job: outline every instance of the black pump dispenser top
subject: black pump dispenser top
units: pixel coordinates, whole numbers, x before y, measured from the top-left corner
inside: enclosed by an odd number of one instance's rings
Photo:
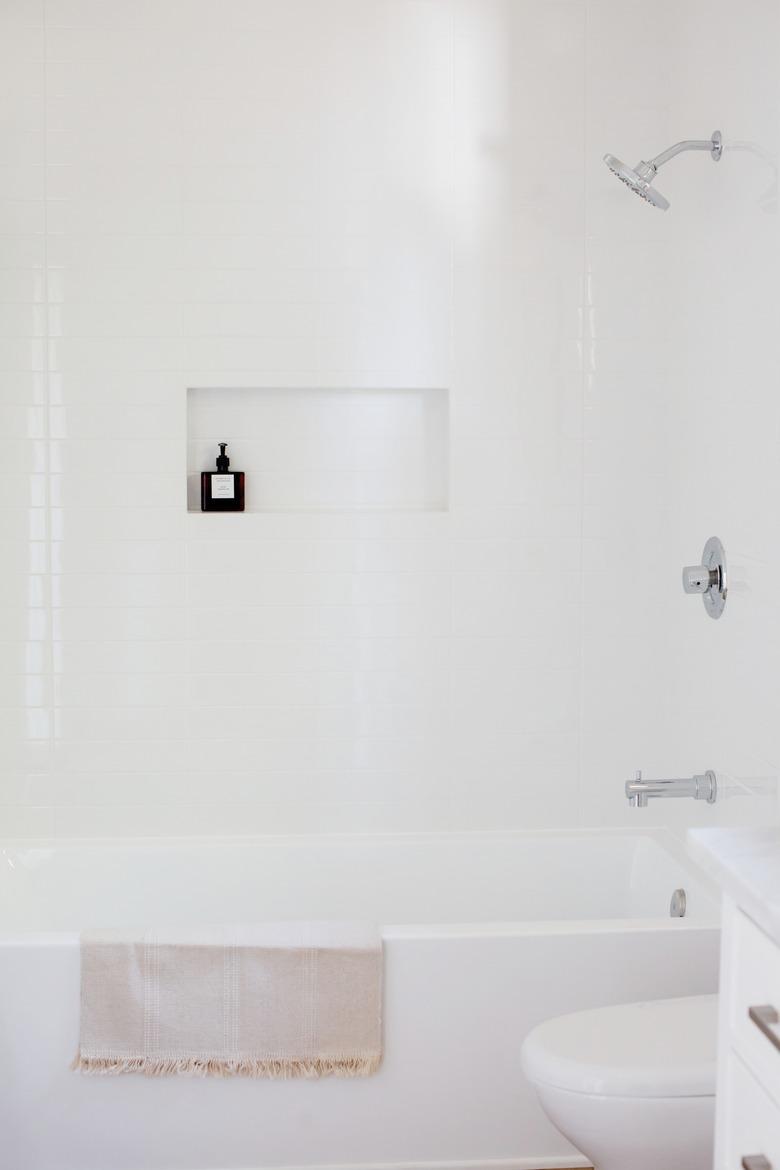
[[[220,453],[216,460],[217,471],[225,474],[228,470],[230,461],[225,452],[226,450],[227,443],[219,443]]]

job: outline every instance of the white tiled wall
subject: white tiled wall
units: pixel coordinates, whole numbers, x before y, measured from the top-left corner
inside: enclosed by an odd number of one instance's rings
[[[631,771],[724,769],[734,783],[773,775],[780,756],[772,700],[780,627],[771,592],[777,491],[777,219],[771,195],[778,142],[774,2],[611,0],[0,0],[0,520],[5,571],[0,582],[0,834],[191,833],[562,825],[626,820],[621,782]],[[449,511],[186,514],[187,388],[449,390]],[[663,216],[629,196],[599,162],[604,150],[635,157],[715,128],[758,149],[727,152],[717,171],[704,155],[680,158],[661,177],[673,209]],[[714,531],[724,539],[746,582],[718,627],[679,588],[679,569]],[[714,809],[673,809],[683,820],[766,815],[766,803],[741,797]]]
[[[776,781],[780,759],[780,724],[775,711],[776,676],[780,667],[780,606],[772,591],[780,566],[775,536],[780,514],[780,379],[778,358],[780,230],[777,212],[777,161],[780,150],[779,6],[770,0],[645,4],[589,0],[587,52],[589,87],[586,134],[588,206],[585,420],[583,794],[586,815],[601,824],[639,816],[647,823],[687,824],[776,818]],[[683,137],[708,137],[721,128],[727,147],[718,165],[704,155],[681,155],[658,174],[657,186],[672,202],[668,213],[656,213],[621,189],[604,188],[599,155],[608,149],[632,162]],[[688,775],[712,767],[719,775],[724,802],[712,809],[686,802],[658,802],[640,813],[626,813],[606,778],[630,775],[639,767],[649,776]],[[704,541],[714,533],[724,541],[733,571],[733,588],[722,620],[709,621],[698,598],[683,595],[678,569],[699,560]]]

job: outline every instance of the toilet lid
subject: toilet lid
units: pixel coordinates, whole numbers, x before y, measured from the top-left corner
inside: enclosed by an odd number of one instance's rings
[[[717,995],[708,995],[621,1005],[575,1013],[545,1021],[528,1035],[523,1046],[523,1066],[530,1080],[575,1092],[604,1096],[639,1097],[711,1096],[715,1094],[717,1018]]]

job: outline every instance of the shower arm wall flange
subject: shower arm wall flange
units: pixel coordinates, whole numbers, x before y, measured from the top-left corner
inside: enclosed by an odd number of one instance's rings
[[[716,130],[708,140],[684,140],[672,146],[649,161],[646,165],[652,168],[654,172],[671,159],[681,153],[689,151],[708,151],[715,162],[719,161],[722,155],[723,148],[721,132]]]

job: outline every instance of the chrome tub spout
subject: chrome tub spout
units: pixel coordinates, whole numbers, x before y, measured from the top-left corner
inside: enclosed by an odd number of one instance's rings
[[[637,771],[635,779],[625,782],[625,793],[631,807],[643,808],[647,806],[650,799],[663,798],[691,798],[697,800],[703,800],[711,804],[715,803],[717,796],[717,781],[715,773],[708,769],[705,773],[683,778],[643,780],[641,771]]]

